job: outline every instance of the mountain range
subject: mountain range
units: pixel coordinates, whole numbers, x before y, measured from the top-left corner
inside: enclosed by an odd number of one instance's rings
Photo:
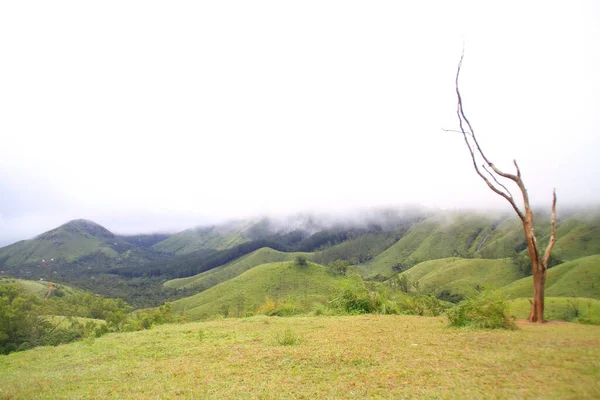
[[[511,214],[488,214],[469,212],[437,212],[382,210],[357,218],[344,220],[303,215],[285,219],[265,218],[230,222],[218,225],[192,228],[175,234],[118,235],[89,220],[74,220],[33,238],[0,248],[0,276],[35,280],[46,279],[93,291],[104,295],[123,298],[137,307],[155,306],[169,300],[196,316],[213,313],[225,306],[233,306],[234,298],[244,297],[249,310],[268,295],[297,296],[297,287],[328,287],[316,284],[315,277],[323,275],[325,266],[337,260],[344,262],[354,272],[371,281],[384,281],[395,276],[404,276],[425,292],[447,301],[457,301],[481,287],[501,288],[514,297],[524,297],[531,290],[526,249],[519,220]],[[600,213],[579,211],[569,213],[557,222],[557,240],[548,279],[550,295],[600,299]],[[296,290],[276,292],[272,279],[296,274],[285,266],[300,255],[311,261],[313,275],[304,273],[297,279]],[[543,248],[549,236],[549,217],[541,214],[536,216],[538,237]],[[251,296],[244,288],[253,287]],[[262,287],[251,282],[263,282]]]

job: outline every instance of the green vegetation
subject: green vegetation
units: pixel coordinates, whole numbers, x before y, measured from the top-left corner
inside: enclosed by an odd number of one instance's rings
[[[600,255],[595,255],[577,259],[554,267],[547,271],[545,295],[551,297],[586,297],[600,299]],[[502,289],[504,293],[513,298],[524,297],[530,297],[532,294],[532,281],[530,277],[526,277],[509,284]]]
[[[231,225],[222,227],[214,227],[190,229],[184,231],[173,235],[166,239],[153,245],[153,249],[164,252],[173,253],[180,255],[194,252],[200,250],[205,250],[209,249],[218,250],[224,250],[249,241],[242,235],[245,225],[231,224]]]
[[[0,258],[3,262],[3,268],[18,266],[26,266],[30,269],[45,269],[52,270],[58,261],[73,261],[79,258],[99,251],[110,257],[115,257],[119,249],[119,243],[112,233],[91,221],[81,220],[74,220],[50,231],[44,233],[32,239],[18,242],[0,249]]]
[[[510,259],[498,259],[494,260],[484,259],[445,258],[436,260],[426,261],[416,265],[400,275],[405,276],[412,282],[417,282],[420,289],[423,293],[432,294],[447,301],[462,300],[465,296],[474,294],[480,289],[484,287],[492,289],[501,287],[523,277],[523,273],[514,265]]]
[[[78,293],[60,297],[51,297],[44,301],[17,284],[3,281],[0,285],[0,354],[21,350],[43,345],[56,345],[79,339],[85,336],[99,336],[109,331],[121,330],[130,310],[128,306],[121,300],[104,299],[89,293]],[[90,319],[101,319],[105,321],[99,324]],[[90,318],[83,321],[72,317]]]
[[[340,317],[258,317],[161,326],[145,331],[113,334],[57,347],[44,347],[0,357],[1,397],[51,399],[60,398],[230,398],[446,398],[596,398],[600,397],[600,327],[576,324],[522,325],[519,330],[492,330],[479,331],[447,328],[445,319],[407,316],[364,315]],[[276,339],[277,334],[288,330],[301,340],[292,346],[280,345]]]
[[[369,233],[353,238],[351,238],[335,245],[322,248],[314,253],[313,261],[326,265],[336,260],[344,260],[353,265],[367,262],[384,251],[398,240],[403,232],[403,228],[397,231],[374,233]]]
[[[229,316],[243,316],[254,313],[264,302],[267,296],[277,300],[287,300],[295,304],[298,313],[311,311],[316,303],[325,303],[328,297],[336,288],[341,277],[331,274],[327,267],[309,262],[304,266],[298,266],[293,262],[281,262],[260,265],[250,269],[236,277],[206,290],[193,296],[184,298],[173,302],[173,312],[181,313],[192,320],[218,315]]]
[[[515,323],[509,315],[507,300],[497,292],[489,291],[485,291],[474,296],[470,296],[454,307],[448,310],[447,315],[451,326],[458,327],[470,327],[478,329],[516,329]]]
[[[4,278],[0,278],[0,285],[12,283],[18,285],[25,291],[36,296],[41,299],[42,299],[48,296],[57,297],[67,296],[80,293],[81,289],[76,289],[69,286],[47,281],[33,281],[21,279]]]
[[[329,302],[328,305],[331,310],[327,314],[402,314],[436,316],[441,314],[445,308],[443,304],[435,298],[430,296],[416,295],[412,296],[397,290],[393,287],[376,282],[370,283],[363,281],[360,276],[355,275],[343,280],[337,292]]]
[[[596,299],[584,298],[578,297],[574,298],[564,297],[546,297],[545,302],[545,319],[552,321],[568,321],[595,324],[600,326],[600,301]],[[529,299],[524,298],[520,298],[510,301],[510,313],[517,318],[526,319],[531,309]]]
[[[465,256],[472,254],[472,250],[482,243],[485,236],[481,236],[485,228],[491,225],[492,221],[483,217],[468,215],[436,215],[411,226],[407,233],[394,244],[371,261],[358,267],[367,275],[381,274],[388,275],[392,272],[392,267],[399,263],[407,269],[422,261],[455,256]]]
[[[233,278],[252,268],[262,264],[285,261],[291,260],[302,253],[286,253],[265,247],[236,259],[233,261],[210,270],[190,277],[171,280],[164,283],[165,287],[176,289],[183,289],[194,290],[198,292],[202,291]],[[303,254],[309,255],[308,252]]]

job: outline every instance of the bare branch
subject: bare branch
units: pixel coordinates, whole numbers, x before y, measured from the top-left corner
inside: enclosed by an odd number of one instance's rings
[[[480,147],[475,135],[474,131],[463,110],[462,99],[459,88],[458,82],[464,54],[464,49],[458,65],[455,81],[455,86],[458,100],[457,113],[459,120],[460,131],[469,150],[473,164],[477,174],[483,179],[490,189],[507,200],[511,205],[521,220],[524,221],[525,217],[514,201],[511,195],[504,192],[494,185],[480,170],[476,161],[475,153],[470,144],[467,135],[471,136],[478,153],[489,166],[499,175],[512,180],[516,182],[521,190],[525,188],[519,177],[513,175],[504,173],[495,167],[487,158]],[[464,121],[468,128],[468,133],[465,129],[463,122]],[[492,176],[497,183],[499,183],[493,175]],[[505,186],[501,185],[506,190]]]
[[[556,233],[555,235],[556,227],[556,199],[557,201],[556,195],[555,188],[553,191],[553,196],[551,218],[551,233],[550,240],[547,247],[542,260],[541,266],[543,269],[547,269],[548,264],[552,250],[556,241]]]
[[[513,160],[513,162],[516,168],[517,173],[517,177],[520,178],[521,178],[521,173],[518,165],[516,160]]]
[[[482,168],[493,178],[496,183],[497,184],[504,189],[509,196],[509,197],[513,198],[512,194],[503,184],[498,181],[494,174],[485,167],[485,164],[482,164]]]

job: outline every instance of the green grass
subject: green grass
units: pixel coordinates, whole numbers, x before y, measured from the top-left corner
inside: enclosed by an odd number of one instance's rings
[[[572,298],[564,297],[546,297],[544,315],[545,319],[551,321],[571,321],[579,318],[583,318],[600,322],[600,301],[595,299],[576,297]],[[521,298],[510,301],[510,313],[518,318],[524,319],[528,318],[531,308],[529,299],[525,298]]]
[[[268,248],[262,248],[239,258],[231,262],[194,276],[170,280],[164,283],[165,287],[177,289],[193,289],[200,292],[231,279],[256,266],[273,262],[289,261],[298,255],[303,255],[310,256],[310,253],[288,253],[282,252]]]
[[[394,265],[400,263],[406,266],[411,266],[423,261],[457,256],[462,257],[478,257],[492,259],[512,257],[517,250],[525,252],[522,227],[517,217],[512,214],[492,217],[469,213],[440,213],[413,225],[403,237],[372,260],[357,267],[366,276],[378,274],[389,275]],[[554,250],[554,256],[564,260],[572,260],[589,255],[600,254],[600,220],[595,213],[585,216],[576,214],[568,215],[557,223],[557,240]],[[544,249],[549,238],[550,222],[549,216],[540,212],[536,217],[536,228],[540,248]]]
[[[339,259],[346,260],[353,264],[358,264],[370,260],[384,251],[397,241],[396,237],[397,233],[393,232],[385,232],[381,233],[370,233],[362,235],[356,238],[350,239],[336,245],[324,249],[320,251],[315,251],[313,258],[312,256],[313,261],[323,264],[328,264]]]
[[[34,268],[47,269],[51,271],[55,262],[62,261],[70,262],[87,255],[100,251],[111,257],[116,257],[118,253],[112,248],[117,240],[108,230],[90,221],[80,220],[75,220],[40,235],[32,239],[18,242],[0,249],[0,259],[5,259],[4,267],[20,266],[29,264]]]
[[[0,278],[0,284],[5,283],[14,283],[19,285],[25,290],[30,293],[40,298],[44,298],[47,294],[49,285],[53,285],[57,287],[63,295],[69,295],[78,293],[83,292],[79,289],[73,288],[68,286],[47,281],[36,281],[12,278]]]
[[[385,251],[377,256],[371,261],[358,267],[364,275],[385,274],[390,274],[394,265],[398,263],[411,266],[423,261],[456,256],[464,256],[474,253],[477,248],[483,241],[494,222],[493,219],[473,214],[437,214],[436,215],[413,225],[403,237]],[[489,246],[494,240],[487,238],[484,245]]]
[[[587,255],[600,254],[600,225],[575,219],[569,219],[558,225],[557,230],[557,241],[554,249],[554,253],[564,260],[573,260]]]
[[[231,224],[218,227],[213,227],[190,229],[184,231],[173,235],[166,239],[153,245],[152,248],[159,251],[178,254],[186,254],[195,251],[209,249],[222,250],[230,248],[248,241],[242,234],[247,225]]]
[[[341,277],[331,275],[327,267],[310,262],[305,266],[298,266],[291,262],[280,262],[276,263],[265,264],[252,268],[238,276],[195,295],[178,300],[172,303],[174,312],[183,314],[190,319],[204,318],[220,314],[225,314],[229,316],[243,316],[255,312],[268,296],[273,299],[287,299],[297,304],[299,312],[311,310],[315,303],[324,303],[327,298],[337,287]]]
[[[407,276],[411,282],[418,281],[421,290],[427,293],[436,294],[444,290],[455,294],[470,295],[475,293],[475,287],[486,287],[490,289],[496,289],[508,284],[524,276],[510,259],[474,259],[446,258],[437,260],[425,261],[400,274]]]
[[[600,397],[600,327],[575,324],[553,325],[526,325],[515,331],[478,331],[448,328],[445,319],[404,316],[367,316],[348,317],[310,317],[292,318],[258,317],[161,326],[149,331],[115,334],[57,347],[46,347],[0,357],[0,399],[108,398],[138,399],[157,398],[246,398],[269,399],[309,398],[405,398],[507,399],[520,398],[568,399]],[[275,338],[277,334],[289,330],[302,339],[293,346],[280,345]]]
[[[545,296],[556,297],[586,297],[600,299],[600,255],[595,255],[581,258],[555,266],[547,271],[545,291]],[[513,298],[525,297],[532,297],[533,288],[532,277],[526,277],[512,283],[501,289],[504,293]]]

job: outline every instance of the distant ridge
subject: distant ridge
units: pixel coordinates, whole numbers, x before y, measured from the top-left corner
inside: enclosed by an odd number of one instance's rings
[[[26,268],[38,268],[42,265],[49,267],[48,263],[69,262],[94,253],[101,252],[110,257],[115,257],[118,253],[115,249],[118,244],[118,239],[111,231],[92,221],[83,219],[77,219],[68,222],[58,227],[43,233],[29,240],[24,240],[5,247],[0,248],[0,269],[6,269],[11,267]]]
[[[107,229],[93,221],[84,219],[74,219],[56,228],[41,234],[35,237],[34,240],[44,240],[56,238],[61,236],[65,236],[65,234],[81,234],[93,237],[102,238],[112,238],[116,236]]]

